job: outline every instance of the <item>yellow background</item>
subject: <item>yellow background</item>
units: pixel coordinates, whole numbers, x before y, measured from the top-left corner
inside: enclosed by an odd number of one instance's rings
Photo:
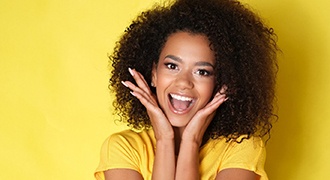
[[[0,179],[93,179],[93,172],[98,163],[100,146],[105,138],[111,133],[126,127],[113,122],[115,118],[111,113],[111,97],[107,89],[108,76],[107,63],[107,54],[111,52],[115,42],[133,17],[142,10],[152,5],[155,0],[108,0],[86,1],[70,0],[63,1],[53,0],[0,0],[0,147]],[[244,0],[260,13],[275,29],[279,38],[279,44],[283,52],[279,57],[280,68],[277,88],[279,120],[274,127],[271,140],[267,143],[268,155],[266,166],[270,179],[276,180],[330,179],[330,133],[329,129],[330,125],[330,81],[330,4],[328,0],[307,1],[303,0],[272,0],[266,1]]]

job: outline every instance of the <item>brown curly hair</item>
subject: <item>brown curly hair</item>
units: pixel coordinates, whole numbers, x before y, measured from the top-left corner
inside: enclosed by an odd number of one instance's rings
[[[235,139],[244,134],[249,138],[252,135],[264,136],[269,135],[273,120],[277,118],[273,111],[273,103],[275,96],[275,80],[278,67],[276,57],[277,48],[276,41],[276,36],[272,28],[267,27],[257,15],[239,2],[234,0],[178,0],[166,6],[158,5],[147,11],[141,13],[126,30],[114,49],[113,54],[109,56],[112,68],[109,89],[117,95],[114,104],[115,111],[131,128],[138,129],[151,128],[151,123],[145,108],[138,99],[129,94],[129,89],[123,87],[121,81],[135,81],[128,72],[128,68],[134,68],[142,74],[150,86],[152,65],[158,63],[160,53],[169,35],[181,31],[205,35],[211,42],[210,46],[215,53],[216,63],[215,71],[216,85],[214,92],[218,92],[223,85],[227,86],[226,94],[229,99],[218,108],[215,116],[204,135],[206,139],[224,137],[228,140]],[[155,94],[155,89],[150,87]]]

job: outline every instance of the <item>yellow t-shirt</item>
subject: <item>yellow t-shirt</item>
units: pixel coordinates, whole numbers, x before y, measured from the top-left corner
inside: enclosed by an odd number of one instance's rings
[[[101,156],[99,165],[94,175],[97,180],[105,180],[103,171],[110,169],[125,168],[134,170],[140,173],[145,180],[151,180],[154,159],[156,142],[153,130],[145,130],[139,133],[128,130],[113,134],[105,141],[101,149]],[[252,171],[261,176],[261,180],[268,180],[266,172],[264,170],[264,166],[266,154],[264,144],[260,137],[251,137],[250,139],[246,139],[239,143],[232,141],[228,142],[223,138],[215,140],[209,140],[205,145],[201,147],[200,154],[200,165],[199,169],[201,176],[201,180],[214,180],[219,172],[224,169],[231,168],[239,168]]]

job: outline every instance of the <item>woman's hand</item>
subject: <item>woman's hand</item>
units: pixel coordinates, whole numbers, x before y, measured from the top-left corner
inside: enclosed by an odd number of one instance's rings
[[[142,75],[138,72],[129,68],[129,71],[138,85],[134,85],[132,82],[126,81],[122,82],[125,86],[131,89],[131,94],[140,100],[141,103],[146,107],[148,115],[152,124],[155,135],[156,141],[156,145],[155,158],[153,166],[152,179],[163,180],[170,180],[175,178],[175,157],[174,132],[172,127],[170,123],[161,109],[159,108],[156,96],[152,93],[147,83]]]
[[[227,100],[225,93],[226,87],[224,86],[213,98],[206,106],[198,111],[190,121],[188,125],[186,127],[182,135],[182,141],[187,141],[197,143],[201,145],[204,134],[206,130],[213,118],[215,114],[216,110],[221,104]]]
[[[213,118],[215,114],[216,109],[226,100],[225,92],[225,87],[223,87],[206,106],[198,111],[190,121],[183,132],[181,139],[179,155],[178,156],[176,171],[176,179],[188,179],[192,180],[196,179],[200,179],[199,168],[199,154],[200,148],[204,134],[206,130]]]
[[[142,104],[146,107],[148,115],[152,124],[155,134],[156,141],[157,140],[174,140],[174,134],[173,129],[170,123],[165,115],[158,105],[156,96],[152,93],[147,83],[142,75],[137,71],[129,68],[129,71],[132,76],[136,82],[137,85],[135,85],[129,81],[124,81],[121,83],[133,91],[130,92],[134,96],[139,99]]]

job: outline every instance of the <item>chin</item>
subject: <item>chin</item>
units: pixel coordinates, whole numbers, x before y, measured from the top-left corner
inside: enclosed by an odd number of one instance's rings
[[[187,120],[182,120],[182,118],[174,118],[176,119],[172,118],[169,118],[169,121],[173,127],[186,127],[189,122],[185,121]]]

